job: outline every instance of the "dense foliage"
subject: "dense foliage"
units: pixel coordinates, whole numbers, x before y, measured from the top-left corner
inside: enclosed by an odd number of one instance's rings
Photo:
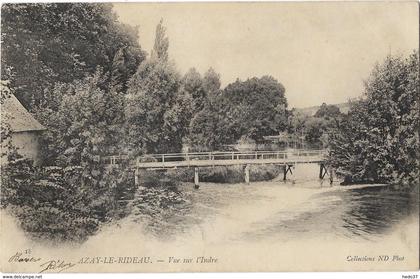
[[[325,103],[323,103],[317,111],[314,116],[318,118],[323,117],[329,119],[327,118],[332,118],[340,116],[341,113],[339,107],[338,107],[335,105],[328,105]]]
[[[123,132],[126,82],[136,70],[145,55],[140,48],[136,31],[117,22],[109,4],[55,4],[10,4],[2,6],[2,78],[7,79],[8,88],[34,113],[36,117],[47,129],[42,135],[41,143],[44,166],[33,167],[31,162],[21,159],[17,150],[9,148],[8,163],[2,170],[2,205],[20,220],[23,228],[33,236],[74,240],[82,240],[95,231],[100,223],[108,221],[117,214],[116,205],[122,192],[133,184],[133,177],[127,167],[117,171],[104,165],[101,156],[120,152],[124,149]],[[2,126],[2,135],[7,127]]]
[[[288,119],[289,121],[288,130],[289,134],[294,135],[304,142],[304,144],[312,148],[327,148],[329,143],[328,135],[331,130],[336,128],[344,115],[337,106],[323,103],[313,116],[302,114],[295,110],[292,110]]]
[[[34,166],[32,161],[21,157],[18,149],[8,146],[12,143],[6,139],[11,136],[2,122],[2,150],[7,148],[7,164],[2,166],[1,187],[1,206],[19,219],[22,228],[33,237],[58,240],[84,240],[98,229],[101,223],[106,222],[120,214],[117,204],[122,194],[133,185],[133,175],[124,168],[120,170],[105,167],[98,159],[113,145],[118,134],[114,134],[116,123],[122,121],[116,92],[100,90],[100,85],[103,81],[101,71],[91,77],[68,84],[56,84],[54,95],[58,98],[48,108],[35,110],[39,120],[43,122],[47,129],[43,135],[41,144],[46,162],[41,166]],[[2,100],[6,98],[10,88],[6,85],[2,90]]]
[[[33,166],[32,162],[15,154],[15,158],[9,158],[10,163],[3,167],[1,179],[2,186],[1,205],[20,220],[21,227],[33,237],[38,239],[82,241],[99,229],[100,224],[111,220],[120,214],[117,205],[122,192],[132,184],[131,178],[123,171],[112,169],[104,170],[101,181],[97,183],[93,180],[85,178],[82,166],[53,167]]]
[[[162,153],[177,152],[182,149],[182,140],[187,131],[189,106],[191,102],[188,98],[189,96],[182,91],[182,82],[179,74],[175,69],[174,64],[168,61],[168,52],[169,42],[161,21],[156,29],[156,38],[151,58],[146,60],[138,67],[137,71],[130,80],[128,88],[128,96],[127,105],[125,111],[127,121],[126,126],[128,137],[128,142],[131,154],[137,155],[143,153]]]
[[[184,114],[187,110],[182,105],[188,103],[183,100],[184,95],[179,94],[181,83],[179,75],[174,69],[172,65],[162,60],[157,60],[151,59],[142,63],[129,83],[127,104],[126,109],[128,142],[133,154],[146,153],[163,153],[180,151],[182,147],[182,138],[184,134],[183,119]]]
[[[266,76],[260,78],[254,78],[243,81],[238,80],[228,86],[218,94],[213,94],[202,110],[196,114],[190,125],[190,142],[197,149],[219,149],[226,145],[237,143],[240,139],[247,138],[254,141],[261,141],[265,135],[274,135],[286,129],[287,125],[287,102],[284,95],[285,89],[279,82],[272,77]]]
[[[101,88],[107,78],[99,69],[95,74],[82,80],[77,80],[72,83],[61,84],[57,83],[50,94],[56,96],[54,100],[49,102],[50,106],[35,108],[35,114],[37,118],[47,129],[43,134],[41,146],[46,164],[73,165],[85,164],[88,166],[97,163],[98,157],[116,153],[122,148],[120,140],[123,136],[121,126],[124,122],[124,95],[111,88]]]
[[[389,56],[382,64],[376,66],[365,86],[365,98],[353,104],[348,115],[330,135],[330,162],[341,172],[347,176],[347,181],[358,182],[381,182],[418,183],[420,166],[418,158],[420,157],[419,134],[419,68],[418,53],[415,53],[406,58]]]
[[[41,102],[54,99],[53,95],[48,95],[44,90],[53,88],[56,82],[68,83],[94,73],[99,65],[106,72],[114,72],[115,81],[124,87],[126,82],[136,70],[139,63],[144,60],[145,55],[138,43],[138,35],[136,29],[118,22],[111,4],[81,3],[57,3],[35,4],[24,3],[26,4],[2,4],[1,30],[1,71],[2,79],[10,81],[17,97],[28,109],[32,109],[32,102],[37,105]]]

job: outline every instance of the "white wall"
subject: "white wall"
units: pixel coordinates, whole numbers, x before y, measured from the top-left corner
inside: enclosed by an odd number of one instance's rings
[[[39,137],[38,132],[30,131],[26,131],[28,132],[22,132],[12,133],[11,139],[12,143],[13,146],[16,147],[19,154],[27,158],[34,160],[35,165],[40,163],[39,141]],[[3,163],[3,158],[1,163]]]

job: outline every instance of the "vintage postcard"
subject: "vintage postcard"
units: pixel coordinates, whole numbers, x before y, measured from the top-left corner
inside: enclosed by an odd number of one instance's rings
[[[18,3],[2,3],[1,10],[1,203],[0,265],[3,273],[197,272],[345,271],[417,271],[419,267],[419,180],[420,176],[419,109],[419,7],[416,1],[347,2],[280,2]]]

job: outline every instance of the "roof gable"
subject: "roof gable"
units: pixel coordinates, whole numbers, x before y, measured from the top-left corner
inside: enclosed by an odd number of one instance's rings
[[[32,114],[28,112],[15,96],[12,93],[9,98],[6,98],[1,106],[1,113],[2,121],[10,125],[12,132],[36,131],[40,131],[45,130],[45,127],[40,124],[33,116]]]

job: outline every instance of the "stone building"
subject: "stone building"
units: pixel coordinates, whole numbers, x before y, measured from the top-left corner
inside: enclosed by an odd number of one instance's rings
[[[11,142],[12,146],[16,148],[19,154],[25,157],[33,160],[35,164],[39,164],[41,162],[39,140],[40,133],[46,129],[34,118],[32,114],[28,112],[15,96],[11,95],[8,99],[7,97],[1,107],[2,125],[6,126],[1,128],[3,129],[9,126],[11,132],[11,136],[8,140],[9,142],[3,142],[2,147],[2,153],[8,152],[9,146],[7,143]],[[5,163],[5,158],[2,157],[1,163]]]

